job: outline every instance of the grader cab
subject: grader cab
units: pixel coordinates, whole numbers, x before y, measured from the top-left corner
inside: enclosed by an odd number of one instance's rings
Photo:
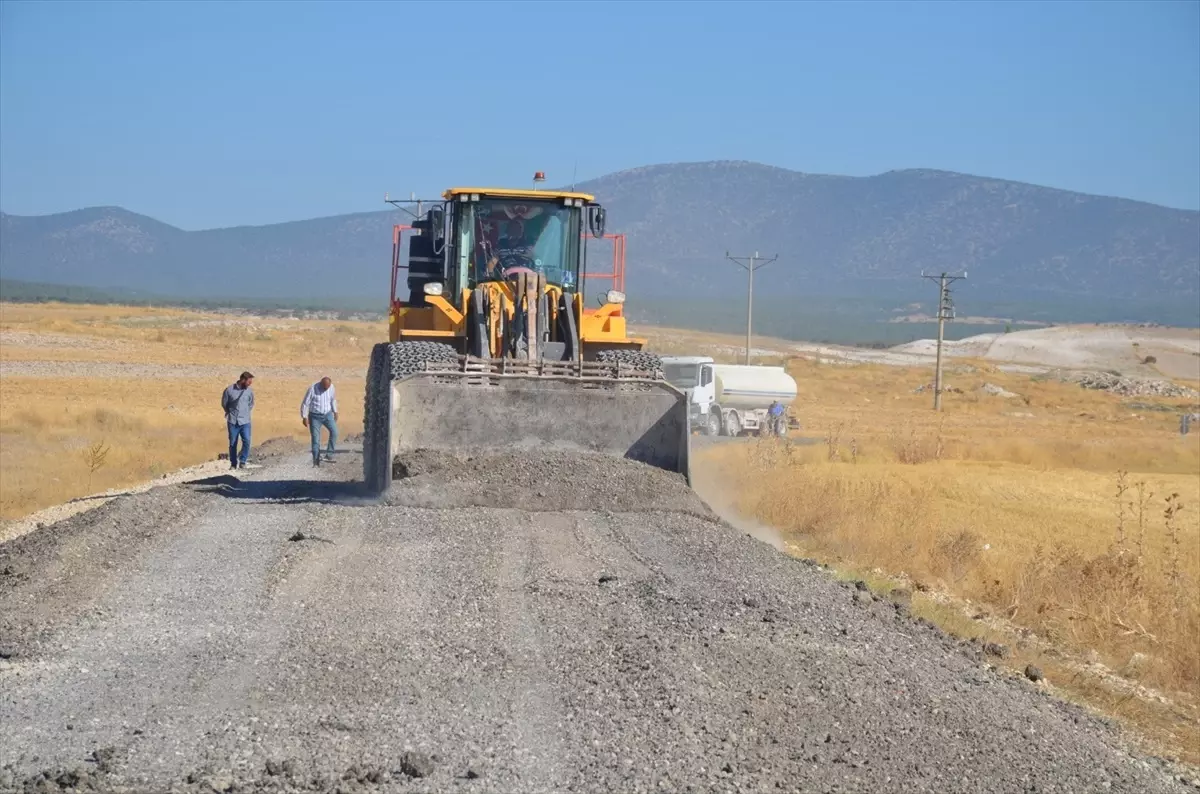
[[[453,187],[408,226],[394,229],[388,342],[375,345],[368,371],[364,423],[364,476],[369,488],[380,492],[390,485],[394,457],[409,448],[466,449],[553,445],[619,455],[689,476],[686,396],[664,380],[657,357],[645,350],[645,340],[627,337],[623,290],[607,289],[591,307],[587,306],[587,242],[605,237],[605,210],[588,194],[574,192]],[[402,245],[408,239],[407,264]]]

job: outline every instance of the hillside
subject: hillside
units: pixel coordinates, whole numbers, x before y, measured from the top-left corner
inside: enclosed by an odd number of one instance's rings
[[[740,272],[723,258],[724,251],[780,254],[769,272],[769,293],[837,293],[908,299],[923,287],[915,277],[921,270],[969,270],[969,288],[992,298],[1176,299],[1200,294],[1200,212],[1171,209],[1122,199],[1084,195],[1015,182],[928,170],[896,171],[865,178],[813,175],[741,161],[646,166],[580,184],[610,207],[610,230],[629,234],[629,287],[644,294],[710,298],[739,285]],[[371,298],[387,290],[391,225],[401,217],[396,211],[370,212],[271,225],[188,232],[114,206],[35,217],[0,215],[0,272],[5,278],[193,296],[237,295],[253,298]]]

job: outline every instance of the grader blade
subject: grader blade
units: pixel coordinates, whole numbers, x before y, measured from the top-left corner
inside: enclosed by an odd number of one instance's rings
[[[424,370],[390,382],[388,480],[393,458],[409,449],[491,449],[532,447],[569,448],[614,455],[682,474],[690,485],[688,416],[685,395],[647,373],[618,375],[613,364],[463,359],[456,363],[430,362]]]

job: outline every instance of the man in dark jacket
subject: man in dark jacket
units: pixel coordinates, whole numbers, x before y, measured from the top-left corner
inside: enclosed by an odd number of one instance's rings
[[[251,387],[254,376],[249,372],[243,372],[238,381],[228,387],[223,393],[221,403],[226,416],[229,444],[229,459],[232,469],[245,468],[248,460],[248,454],[251,441],[251,415],[254,405],[254,395]],[[241,448],[239,457],[238,442],[241,438]]]

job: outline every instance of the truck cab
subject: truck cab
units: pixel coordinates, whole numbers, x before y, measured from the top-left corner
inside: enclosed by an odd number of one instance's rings
[[[715,381],[713,370],[714,361],[711,357],[699,356],[670,356],[661,358],[663,374],[669,383],[687,394],[689,420],[693,428],[697,428],[707,435],[716,435],[720,433],[721,421],[719,410],[713,411],[716,406]]]

